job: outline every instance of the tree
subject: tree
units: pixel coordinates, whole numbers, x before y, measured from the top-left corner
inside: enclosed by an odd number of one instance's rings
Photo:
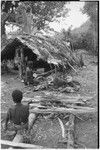
[[[31,7],[32,9],[32,13],[36,16],[38,17],[37,22],[38,29],[43,28],[44,28],[45,25],[52,21],[55,21],[53,20],[57,17],[61,17],[63,8],[66,2],[64,1],[29,1],[25,2],[25,5],[27,5]],[[64,13],[67,13],[68,11],[65,12],[64,10]]]
[[[84,8],[83,8],[82,12],[87,14],[90,18],[91,22],[95,23],[96,24],[97,24],[98,14],[98,2],[85,2]]]
[[[6,21],[16,22],[15,21],[15,8],[18,7],[18,3],[20,3],[18,1],[12,2],[14,1],[1,1],[1,12],[2,10],[1,15],[1,36],[4,35],[5,35],[5,27]]]
[[[23,2],[15,1],[2,1],[1,3],[2,13],[2,17],[5,12],[7,15],[6,19],[2,21],[2,28],[4,28],[6,21],[10,21],[18,24],[19,25],[24,24],[23,31],[24,29],[30,32],[29,29],[31,26],[28,28],[27,28],[29,24],[30,26],[29,20],[30,20],[32,25],[37,27],[38,30],[43,29],[44,29],[45,25],[46,25],[51,21],[55,21],[53,20],[57,18],[55,17],[61,17],[63,8],[66,2],[64,1],[27,1]],[[65,12],[64,10],[64,14],[67,13],[67,8]],[[5,33],[4,31],[3,33]]]
[[[97,44],[98,40],[98,2],[85,2],[84,8],[83,8],[82,12],[87,14],[90,18],[91,23],[92,21],[91,28],[89,30],[89,34],[90,36],[90,33],[93,38],[91,41],[93,42],[94,52],[95,50],[97,54],[98,48],[98,42]]]

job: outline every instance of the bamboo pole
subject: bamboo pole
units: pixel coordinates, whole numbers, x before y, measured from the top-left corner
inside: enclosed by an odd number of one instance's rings
[[[68,140],[67,145],[68,150],[69,149],[73,149],[74,147],[74,124],[75,116],[72,114],[70,114],[69,119],[69,127],[67,135]]]

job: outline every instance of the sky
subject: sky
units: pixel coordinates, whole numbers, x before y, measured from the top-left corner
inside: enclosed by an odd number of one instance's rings
[[[66,5],[68,9],[69,7],[70,9],[68,16],[69,14],[69,16],[65,18],[67,19],[61,19],[60,23],[56,22],[50,23],[50,27],[54,29],[54,30],[59,32],[60,31],[64,28],[66,31],[72,24],[72,29],[79,27],[88,20],[88,16],[84,14],[81,14],[83,13],[79,10],[82,9],[85,3],[83,2],[69,2],[71,3]]]
[[[85,22],[88,20],[88,16],[85,14],[81,14],[83,13],[79,10],[82,9],[85,3],[83,2],[71,2],[65,6],[70,9],[68,16],[69,17],[63,18],[60,19],[60,23],[56,22],[53,22],[49,24],[51,28],[52,28],[56,31],[59,32],[64,28],[66,31],[72,24],[72,29],[79,27]],[[6,26],[6,30],[8,33],[11,29],[12,31],[11,26],[11,25],[7,27]],[[14,31],[15,31],[19,28],[14,27],[13,30]]]

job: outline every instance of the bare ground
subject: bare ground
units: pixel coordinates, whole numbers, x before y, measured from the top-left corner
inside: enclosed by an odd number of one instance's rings
[[[42,118],[39,119],[41,120],[37,120],[37,121],[33,128],[33,137],[31,143],[37,144],[38,145],[42,145],[49,148],[66,148],[66,145],[64,144],[58,144],[58,142],[61,138],[61,132],[60,127],[58,124],[58,120],[56,119],[51,122],[52,121],[48,120],[47,121]],[[88,114],[80,116],[83,119],[81,120],[77,118],[76,117],[75,124],[75,142],[77,146],[76,148],[97,148],[97,143],[98,139],[97,134],[98,133],[97,129],[97,113],[94,114]],[[81,88],[79,92],[77,92],[83,96],[93,96],[93,98],[90,102],[90,105],[97,108],[98,103],[97,98],[98,87],[97,86],[97,64],[91,63],[91,61],[96,61],[96,57],[88,56],[90,55],[85,55],[84,57],[85,63],[87,67],[82,69],[78,69],[78,74],[72,77],[81,83]],[[12,75],[8,74],[9,75],[2,75],[1,80],[1,106],[2,118],[4,118],[3,112],[6,112],[10,106],[11,106],[12,102],[11,94],[14,89],[19,89],[23,92],[25,97],[31,97],[44,94],[44,92],[43,91],[39,92],[34,92],[33,93],[32,88],[27,87],[22,83],[20,81],[17,77],[16,79],[16,75]],[[1,139],[7,139],[12,140],[13,138],[14,137],[9,138],[1,129]]]

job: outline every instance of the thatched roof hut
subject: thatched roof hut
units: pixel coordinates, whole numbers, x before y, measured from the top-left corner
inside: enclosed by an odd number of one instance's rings
[[[0,45],[2,46],[1,56],[2,60],[3,58],[14,57],[15,53],[15,50],[19,45],[22,46],[26,47],[31,50],[32,53],[36,55],[38,59],[43,59],[43,60],[56,65],[60,64],[64,66],[67,63],[71,64],[71,62],[75,62],[75,59],[74,59],[71,51],[67,46],[65,42],[59,40],[52,37],[50,37],[42,35],[31,35],[25,34],[23,35],[19,35],[15,37],[12,39],[8,40],[7,44],[4,46]],[[25,53],[30,53],[30,51],[29,51]]]

